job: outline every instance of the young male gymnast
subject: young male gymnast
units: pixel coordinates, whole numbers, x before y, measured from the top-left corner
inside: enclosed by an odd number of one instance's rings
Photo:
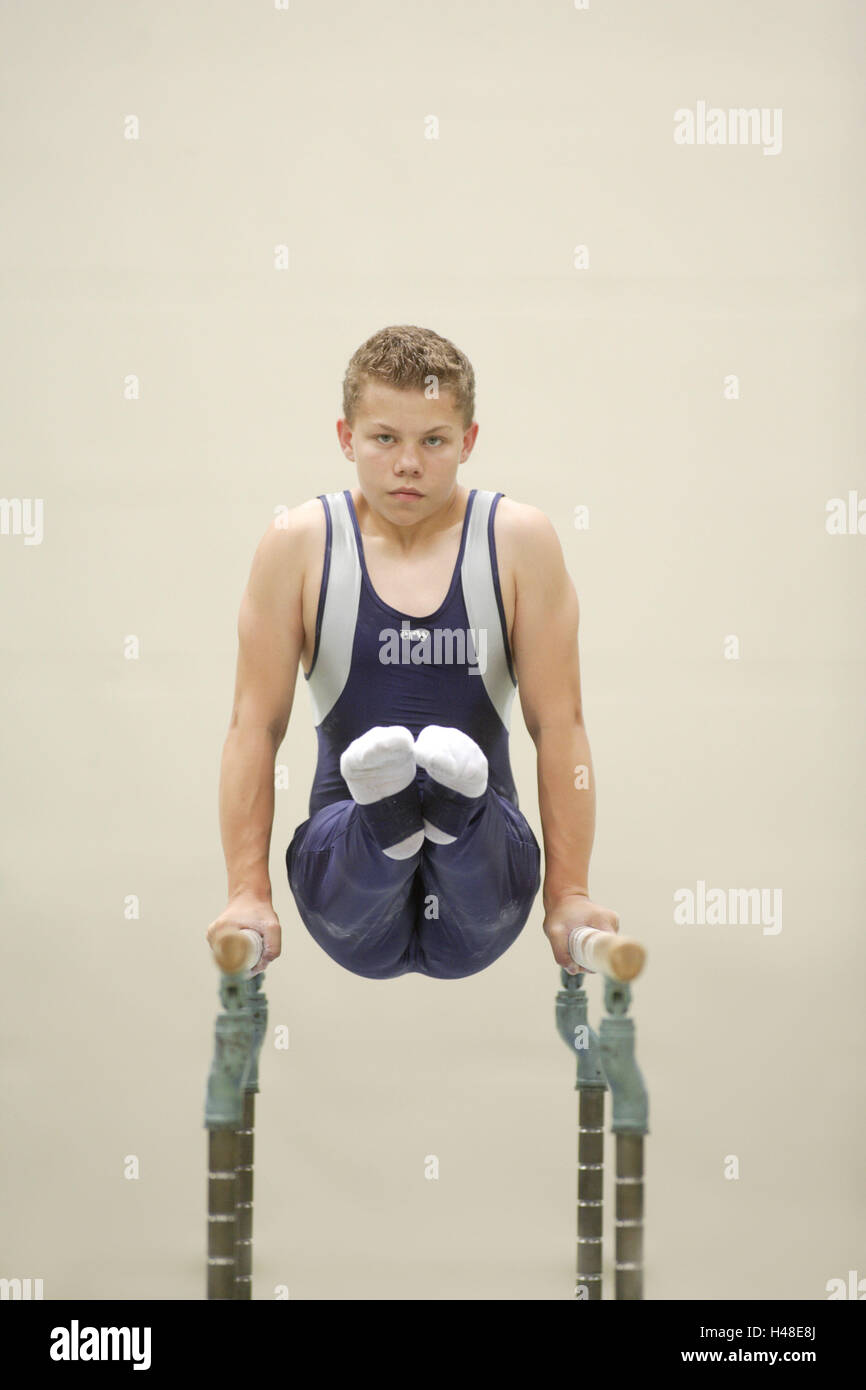
[[[618,931],[618,915],[590,899],[588,874],[595,820],[594,775],[581,706],[577,598],[553,524],[539,509],[457,481],[476,439],[474,368],[452,342],[427,329],[399,325],[376,332],[354,353],[345,375],[338,438],[344,454],[357,468],[357,487],[317,495],[269,526],[256,551],[240,611],[236,688],[220,774],[220,823],[228,876],[228,906],[206,931],[211,943],[227,928],[252,927],[265,941],[257,974],[281,954],[281,928],[272,904],[268,859],[274,812],[274,763],[291,715],[299,662],[310,693],[319,753],[306,819],[295,831],[286,855],[288,879],[301,918],[314,939],[333,960],[359,976],[381,980],[414,971],[440,980],[468,977],[490,966],[513,944],[527,920],[541,882],[539,844],[520,809],[509,760],[510,713],[515,690],[537,754],[538,795],[544,846],[543,927],[557,963],[576,972],[567,941],[575,926]]]

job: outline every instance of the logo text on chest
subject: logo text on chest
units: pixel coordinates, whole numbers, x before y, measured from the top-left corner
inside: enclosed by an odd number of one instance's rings
[[[405,619],[400,629],[388,628],[379,631],[379,659],[382,664],[417,665],[465,665],[470,675],[481,675],[487,670],[487,632],[485,628],[465,629],[412,627]]]

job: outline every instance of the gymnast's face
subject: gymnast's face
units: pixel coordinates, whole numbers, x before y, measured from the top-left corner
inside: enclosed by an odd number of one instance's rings
[[[343,451],[357,466],[359,486],[370,507],[397,524],[409,524],[433,514],[453,500],[458,468],[471,452],[479,427],[476,421],[466,431],[450,390],[443,390],[438,399],[427,399],[423,390],[403,390],[377,382],[368,382],[361,396],[353,428],[343,419],[338,420],[338,433]],[[420,496],[397,495],[400,487],[414,489]]]

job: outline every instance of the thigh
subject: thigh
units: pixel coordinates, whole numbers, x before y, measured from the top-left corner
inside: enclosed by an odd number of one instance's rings
[[[332,959],[354,973],[369,978],[390,978],[414,969],[414,928],[417,913],[415,875],[419,856],[400,861],[389,858],[373,841],[358,814],[358,805],[351,799],[324,807],[296,829],[286,854],[288,880],[302,920],[313,938]]]
[[[488,787],[484,803],[454,844],[437,846],[425,839],[418,871],[421,889],[421,900],[417,926],[417,971],[440,978],[463,978],[489,966],[513,944],[527,920],[541,883],[539,843],[524,816],[507,800]]]

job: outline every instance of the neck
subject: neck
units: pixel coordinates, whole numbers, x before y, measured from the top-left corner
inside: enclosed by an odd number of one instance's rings
[[[350,489],[360,529],[369,536],[384,538],[408,554],[419,545],[423,547],[433,536],[451,529],[464,520],[468,498],[468,489],[456,482],[450,495],[435,511],[416,519],[398,523],[371,507],[359,487]]]

